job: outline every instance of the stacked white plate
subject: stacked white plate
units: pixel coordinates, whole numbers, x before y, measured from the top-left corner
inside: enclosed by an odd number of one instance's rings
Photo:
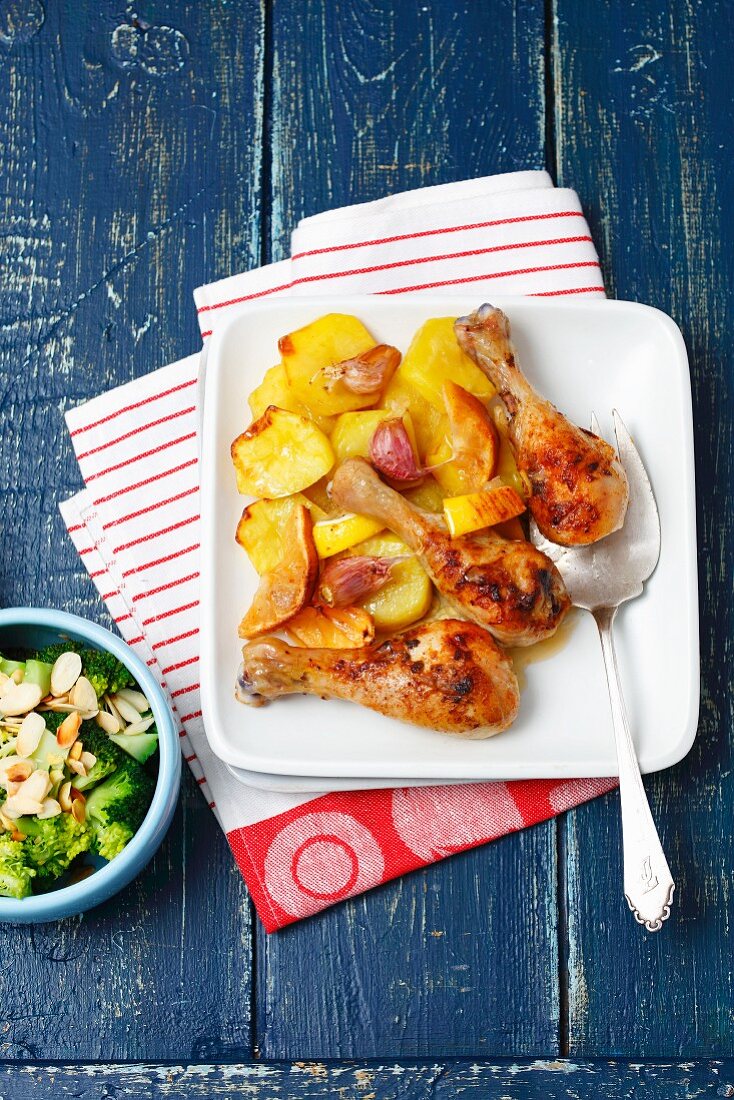
[[[540,646],[526,653],[521,674],[522,703],[516,724],[500,736],[478,741],[449,737],[387,718],[352,703],[298,695],[283,698],[260,708],[247,708],[234,699],[234,681],[241,654],[237,626],[257,587],[258,577],[233,536],[245,502],[236,489],[229,446],[248,420],[247,398],[275,359],[278,338],[330,311],[358,315],[377,340],[406,350],[414,333],[428,318],[467,314],[479,304],[474,299],[413,295],[338,299],[286,298],[254,304],[214,335],[206,352],[206,398],[203,402],[201,507],[202,521],[201,687],[204,722],[212,749],[243,782],[272,790],[312,791],[446,782],[615,775],[617,767],[603,664],[593,619],[573,611],[561,645]],[[610,439],[612,408],[620,410],[646,465],[659,508],[662,531],[661,559],[642,596],[621,610],[615,633],[624,689],[642,772],[656,771],[682,759],[694,740],[698,714],[699,679],[694,477],[690,381],[685,347],[678,328],[667,316],[647,306],[617,301],[510,298],[495,300],[509,315],[520,363],[533,384],[578,424],[588,425],[593,411]]]

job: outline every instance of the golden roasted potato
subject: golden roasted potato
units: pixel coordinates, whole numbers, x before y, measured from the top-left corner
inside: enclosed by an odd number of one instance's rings
[[[442,406],[435,406],[425,399],[415,386],[408,383],[403,376],[401,366],[388,386],[379,405],[393,415],[401,416],[410,411],[415,431],[416,443],[416,452],[423,462],[427,455],[437,449],[449,435],[449,423]]]
[[[456,496],[477,491],[484,487],[493,477],[496,469],[499,449],[499,439],[491,416],[481,401],[462,387],[448,379],[444,382],[443,391],[451,433],[451,444],[444,444],[439,450],[427,458],[427,464],[432,467],[434,476],[446,492]]]
[[[322,520],[315,524],[313,532],[315,545],[320,558],[328,558],[349,548],[383,529],[385,524],[371,517],[355,514],[344,514],[334,518]]]
[[[329,435],[334,426],[335,418],[330,416],[320,416],[313,413],[298,401],[289,385],[284,366],[280,363],[268,370],[259,386],[251,392],[248,401],[254,419],[259,418],[270,405],[305,416],[313,420],[325,434]]]
[[[335,365],[355,357],[376,346],[376,342],[362,323],[356,317],[342,314],[329,314],[281,338],[279,348],[288,384],[295,399],[314,416],[329,416],[372,406],[376,403],[377,395],[355,393],[340,385],[335,385],[327,370]]]
[[[504,483],[512,488],[525,500],[529,495],[529,485],[517,467],[514,453],[507,437],[500,434],[499,439],[498,460],[495,473]]]
[[[439,409],[443,409],[443,396],[442,389],[444,381],[452,380],[477,397],[487,399],[494,395],[495,388],[480,369],[461,349],[455,337],[453,318],[435,318],[425,322],[415,335],[398,371],[401,379],[416,388],[427,401]]]
[[[285,535],[289,518],[297,507],[303,506],[307,507],[314,522],[326,517],[321,508],[302,494],[296,494],[292,496],[275,499],[261,499],[246,507],[243,512],[237,527],[235,538],[247,553],[253,566],[260,575],[273,570],[285,556],[286,548]]]
[[[268,406],[262,416],[232,442],[231,453],[240,493],[269,498],[288,496],[311,485],[330,471],[335,460],[328,438],[311,420],[290,411]]]
[[[501,485],[470,494],[444,499],[444,513],[449,531],[453,538],[461,535],[510,520],[524,512],[526,508],[525,502],[510,486]]]
[[[381,409],[342,413],[337,419],[331,435],[331,442],[337,465],[349,458],[357,456],[368,459],[371,438],[378,425],[392,414],[388,410]]]
[[[356,648],[372,643],[375,633],[375,625],[369,612],[360,607],[331,608],[331,607],[305,607],[287,626],[287,632],[301,646],[333,649]]]
[[[298,503],[284,524],[283,539],[286,549],[285,555],[273,569],[263,574],[250,608],[240,623],[238,633],[241,638],[251,638],[277,630],[301,610],[309,601],[313,593],[318,573],[318,559],[312,537],[312,521],[308,508]]]
[[[312,485],[303,490],[303,495],[317,507],[323,514],[318,517],[314,514],[314,520],[330,517],[334,517],[341,514],[341,510],[334,504],[329,495],[328,488],[331,482],[332,475],[329,474],[317,481]]]
[[[440,514],[443,510],[443,500],[447,494],[431,474],[420,485],[405,490],[403,494],[409,501],[417,507],[427,512]]]
[[[285,369],[281,363],[270,368],[265,374],[261,383],[250,394],[248,401],[252,413],[253,419],[258,419],[270,405],[293,412],[301,412],[298,403],[289,387]]]
[[[508,433],[508,414],[506,408],[499,400],[491,404],[489,410],[496,428],[499,446],[497,463],[495,473],[504,483],[512,487],[525,500],[529,495],[529,484],[518,470],[513,449],[510,443]]]
[[[394,566],[389,580],[382,588],[361,603],[371,613],[376,627],[381,633],[400,630],[422,618],[429,610],[432,602],[433,592],[431,581],[407,545],[396,535],[387,533],[370,538],[352,549],[351,554],[378,557],[406,557]]]

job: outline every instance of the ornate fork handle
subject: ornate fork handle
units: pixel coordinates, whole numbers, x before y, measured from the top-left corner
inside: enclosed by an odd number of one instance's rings
[[[613,639],[612,628],[617,608],[597,608],[593,613],[598,627],[604,658],[610,698],[618,761],[623,842],[624,880],[625,895],[636,920],[650,932],[658,931],[669,916],[675,884],[671,875],[650,810],[643,784],[626,714]]]

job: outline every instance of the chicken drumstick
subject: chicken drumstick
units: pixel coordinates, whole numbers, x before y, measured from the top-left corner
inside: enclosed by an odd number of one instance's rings
[[[549,402],[536,393],[517,365],[511,340],[509,320],[501,310],[486,303],[472,314],[455,321],[455,332],[459,344],[494,384],[509,413],[509,436],[519,469],[527,475],[531,486],[529,509],[542,533],[551,541],[566,546],[591,544],[620,528],[624,521],[629,491],[626,475],[611,446],[597,436],[574,425]]]
[[[486,738],[509,727],[518,712],[519,691],[511,660],[484,630],[468,622],[447,619],[430,622],[369,647],[339,650],[292,647],[276,637],[245,644],[238,680],[238,699],[256,706],[281,695],[299,693],[336,697],[353,701],[391,717],[442,732],[477,739]]]
[[[350,458],[337,469],[331,488],[332,500],[345,510],[370,515],[381,521],[404,540],[418,556],[439,590],[459,612],[489,630],[498,641],[513,646],[531,645],[553,634],[570,607],[570,601],[560,574],[547,556],[527,542],[505,540],[493,532],[451,539],[439,519],[414,507],[402,495],[386,485],[363,458]]]

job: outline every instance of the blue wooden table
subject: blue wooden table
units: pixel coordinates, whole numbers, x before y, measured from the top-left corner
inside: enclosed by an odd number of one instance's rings
[[[289,234],[299,216],[395,190],[545,164],[557,180],[580,191],[612,294],[660,306],[680,322],[691,354],[696,422],[702,625],[703,696],[698,741],[684,763],[646,782],[679,885],[674,914],[659,936],[647,936],[633,921],[622,898],[617,796],[408,877],[267,939],[259,928],[229,851],[193,781],[187,776],[175,825],[151,867],[121,895],[89,915],[53,926],[0,929],[0,1096],[166,1097],[513,1098],[734,1096],[732,954],[734,934],[732,718],[732,289],[734,285],[734,174],[732,169],[734,6],[724,0],[331,0],[139,0],[3,0],[0,4],[0,355],[2,539],[0,598],[5,604],[54,604],[106,622],[105,613],[63,530],[56,503],[80,485],[61,414],[79,400],[194,351],[199,344],[191,290],[200,283],[286,255]]]

